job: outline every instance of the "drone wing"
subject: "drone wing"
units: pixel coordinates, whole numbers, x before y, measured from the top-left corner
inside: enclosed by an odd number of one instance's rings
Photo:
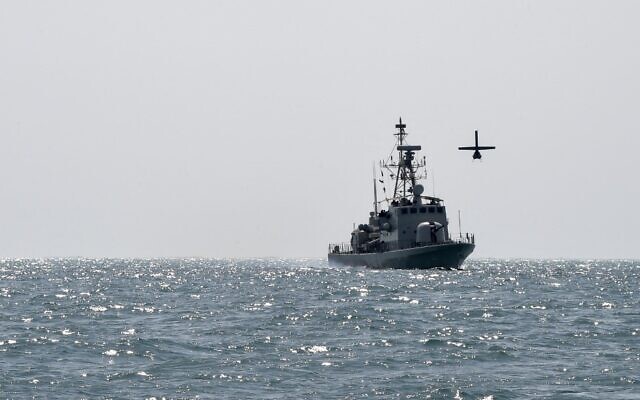
[[[480,146],[475,148],[478,150],[485,150],[494,149],[497,147],[493,146]]]
[[[472,146],[468,147],[458,147],[459,150],[476,150],[476,147],[475,146]]]

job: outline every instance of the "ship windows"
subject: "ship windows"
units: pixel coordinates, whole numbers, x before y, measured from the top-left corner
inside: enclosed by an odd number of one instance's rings
[[[401,214],[407,214],[408,211],[407,208],[402,208],[401,210]]]
[[[428,207],[429,214],[430,213],[435,213],[435,207]]]
[[[416,209],[418,208],[411,208],[410,211],[411,214],[416,214],[418,210]]]
[[[424,213],[428,212],[427,211],[426,207],[420,207],[420,213],[424,214]]]
[[[444,208],[440,206],[438,208],[437,206],[437,211],[438,213],[442,213]]]

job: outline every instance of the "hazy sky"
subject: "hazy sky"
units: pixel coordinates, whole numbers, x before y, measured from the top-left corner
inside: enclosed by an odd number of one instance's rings
[[[457,231],[457,209],[463,210],[463,230],[477,233],[476,257],[640,258],[639,128],[640,124],[640,2],[634,1],[237,1],[1,1],[0,14],[0,257],[41,256],[209,256],[325,256],[328,241],[347,241],[353,223],[365,222],[372,203],[371,163],[386,156],[393,145],[394,123],[402,115],[412,144],[422,144],[435,177],[435,193],[446,200],[453,231]],[[477,163],[456,147],[473,143],[473,129],[479,129],[481,141],[498,146]]]

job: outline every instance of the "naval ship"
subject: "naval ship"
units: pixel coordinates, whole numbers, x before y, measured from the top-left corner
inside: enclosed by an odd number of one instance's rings
[[[363,266],[375,268],[427,269],[430,268],[459,268],[475,247],[474,235],[468,233],[452,238],[449,232],[449,226],[444,201],[437,197],[424,195],[424,186],[418,182],[427,178],[426,157],[416,159],[416,153],[421,150],[421,146],[407,144],[405,126],[401,118],[395,126],[397,130],[395,146],[387,160],[380,162],[381,179],[374,177],[374,194],[373,211],[369,213],[368,223],[358,225],[351,233],[350,242],[329,244],[328,259],[330,263],[354,266]],[[384,183],[386,178],[390,179],[394,186],[393,195],[378,202],[376,182]],[[394,161],[393,155],[397,150],[397,157]],[[387,209],[382,209],[382,204],[386,203]],[[386,188],[382,187],[386,196]],[[387,177],[383,176],[386,169]]]

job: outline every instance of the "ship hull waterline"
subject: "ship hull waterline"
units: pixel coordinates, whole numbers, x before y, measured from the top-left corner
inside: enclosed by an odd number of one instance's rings
[[[418,269],[443,268],[459,268],[468,256],[473,252],[475,245],[470,243],[444,243],[442,244],[425,246],[391,251],[372,253],[329,253],[328,256],[329,263],[350,266],[365,266],[371,268]]]

